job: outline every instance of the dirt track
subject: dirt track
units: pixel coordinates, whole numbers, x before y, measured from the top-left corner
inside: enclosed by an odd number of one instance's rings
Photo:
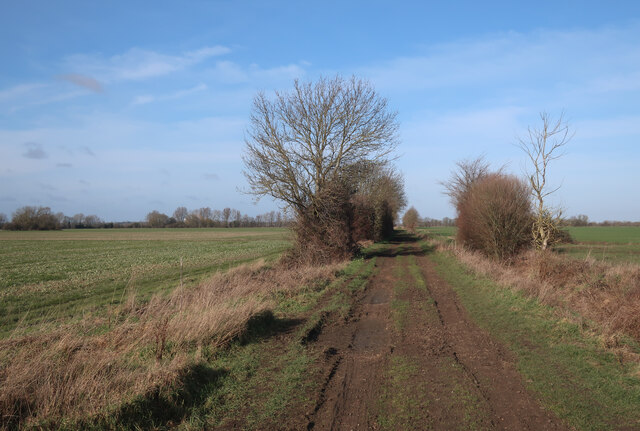
[[[308,414],[308,429],[326,430],[405,429],[475,429],[546,430],[567,429],[552,413],[545,411],[526,389],[515,367],[514,359],[505,349],[471,321],[452,288],[437,275],[434,265],[416,244],[408,238],[392,244],[390,250],[376,257],[377,270],[365,290],[357,296],[350,319],[325,326],[314,346],[323,353],[325,381],[317,395],[315,410]]]

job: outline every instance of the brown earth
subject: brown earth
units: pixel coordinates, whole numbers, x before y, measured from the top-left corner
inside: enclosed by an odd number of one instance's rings
[[[363,292],[357,294],[350,318],[329,322],[310,347],[322,353],[325,380],[317,394],[315,408],[307,414],[308,421],[307,430],[358,430],[375,429],[412,430],[432,429],[549,430],[568,429],[557,417],[543,408],[535,397],[525,388],[521,375],[517,372],[514,358],[503,346],[472,322],[450,285],[439,277],[430,258],[409,237],[391,244],[390,249],[376,257],[376,271]]]

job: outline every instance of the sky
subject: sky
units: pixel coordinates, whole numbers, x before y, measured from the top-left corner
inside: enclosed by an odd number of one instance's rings
[[[429,1],[406,2],[360,1],[284,2],[266,1],[121,1],[0,1],[0,212],[8,216],[24,205],[50,206],[53,212],[95,214],[107,221],[142,220],[151,209],[171,214],[177,206],[231,208],[253,215],[279,208],[279,202],[264,198],[256,203],[248,191],[241,160],[253,97],[261,90],[268,95],[291,88],[294,80],[312,81],[324,75],[366,78],[399,116],[400,138],[395,165],[404,175],[408,200],[423,217],[455,217],[439,182],[448,178],[457,161],[483,155],[492,165],[522,176],[527,170],[526,155],[515,145],[530,127],[539,127],[541,111],[556,119],[563,113],[574,136],[562,156],[549,167],[549,185],[560,188],[550,201],[568,215],[587,214],[591,220],[640,220],[640,2],[548,1],[527,2]]]

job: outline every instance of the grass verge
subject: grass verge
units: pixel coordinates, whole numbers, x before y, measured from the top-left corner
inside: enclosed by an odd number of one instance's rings
[[[449,253],[439,252],[431,255],[440,275],[454,287],[462,303],[476,322],[505,344],[518,357],[518,369],[524,377],[528,387],[540,396],[544,405],[577,429],[588,430],[613,429],[640,429],[640,370],[637,363],[622,363],[616,355],[604,349],[598,340],[584,333],[578,325],[558,318],[553,309],[516,291],[499,286],[488,278],[473,275]]]

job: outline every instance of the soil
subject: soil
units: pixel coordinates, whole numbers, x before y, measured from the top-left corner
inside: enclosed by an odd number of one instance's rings
[[[410,238],[391,244],[391,251],[376,257],[376,271],[364,291],[356,296],[350,317],[327,323],[310,347],[321,353],[324,380],[315,396],[316,401],[314,410],[306,413],[307,429],[322,430],[432,429],[439,430],[466,429],[514,430],[559,430],[569,428],[543,406],[526,388],[516,368],[515,359],[506,349],[472,321],[458,299],[454,290],[436,273],[434,263]],[[425,284],[417,283],[408,265],[417,266]]]

